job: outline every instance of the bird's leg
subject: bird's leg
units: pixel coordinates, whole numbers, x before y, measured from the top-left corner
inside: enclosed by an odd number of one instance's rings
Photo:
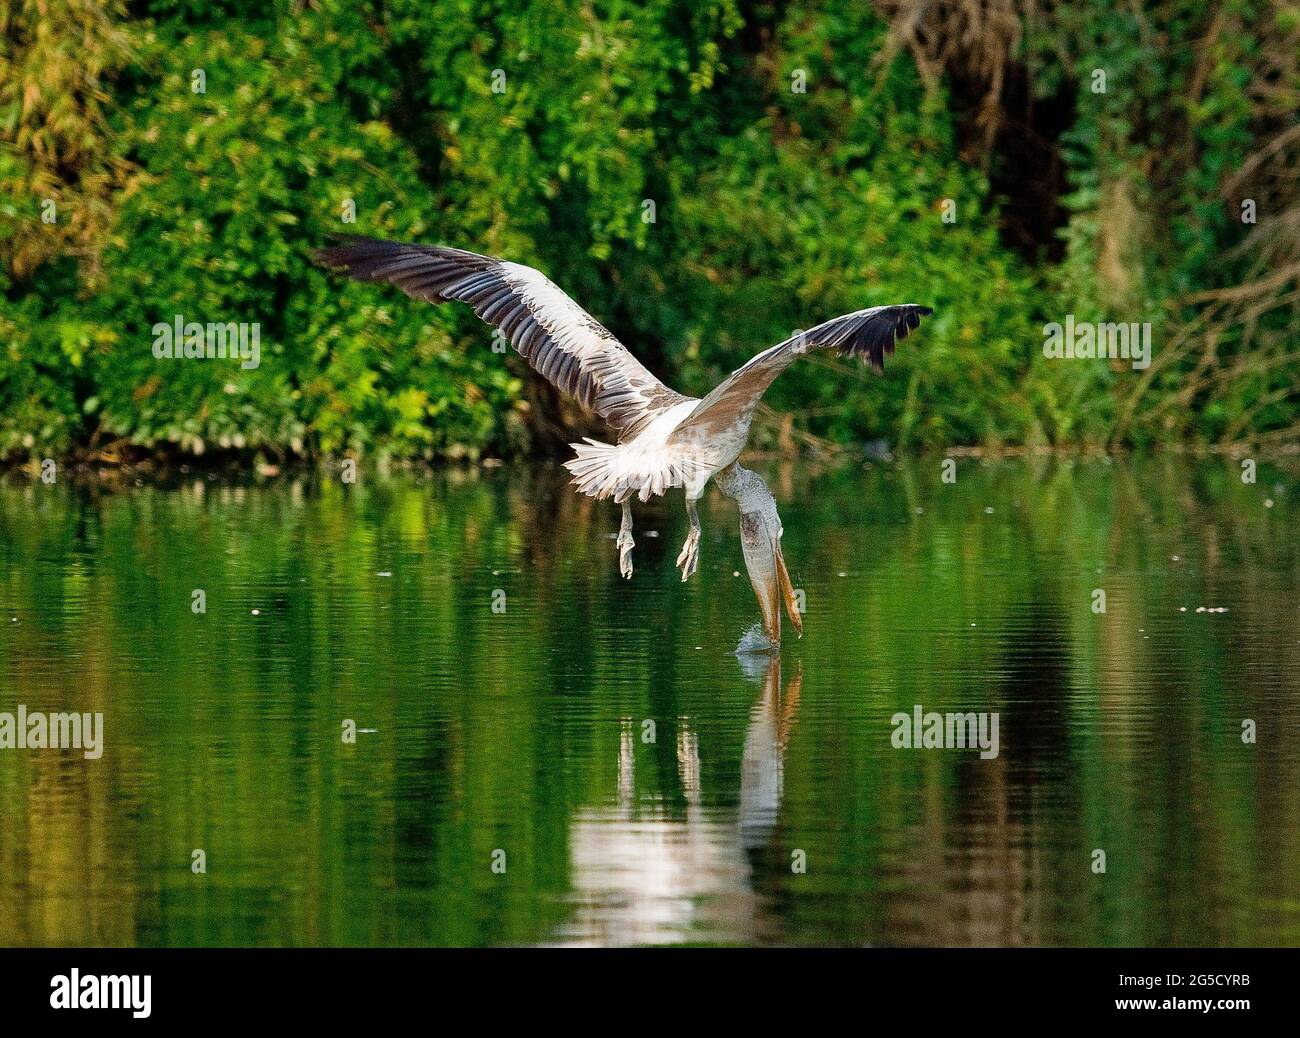
[[[682,550],[677,559],[676,564],[682,571],[682,582],[686,581],[697,569],[700,534],[700,523],[696,508],[696,500],[687,495],[686,502],[686,507],[690,523],[690,530]]]
[[[632,522],[631,505],[629,501],[624,501],[622,505],[622,521],[616,543],[619,550],[619,565],[621,575],[626,579],[630,579],[633,572],[633,565],[631,559],[631,552],[635,543],[632,536]]]

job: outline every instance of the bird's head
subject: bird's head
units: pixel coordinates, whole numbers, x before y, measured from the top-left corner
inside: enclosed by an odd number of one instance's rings
[[[741,511],[742,549],[753,588],[760,604],[764,628],[773,645],[779,644],[781,633],[781,601],[800,638],[802,634],[802,623],[794,591],[783,556],[780,543],[782,531],[773,503],[771,508],[760,508],[754,511]]]

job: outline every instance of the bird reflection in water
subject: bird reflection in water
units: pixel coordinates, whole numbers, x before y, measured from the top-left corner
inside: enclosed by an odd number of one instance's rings
[[[763,898],[754,889],[751,856],[767,846],[775,834],[783,790],[784,754],[799,702],[802,673],[801,668],[782,690],[782,664],[777,653],[740,653],[741,673],[762,690],[752,708],[744,742],[738,810],[705,806],[702,794],[698,736],[684,718],[679,722],[675,756],[686,808],[673,808],[658,798],[637,800],[634,779],[635,730],[631,720],[623,722],[619,748],[617,802],[609,807],[579,811],[570,825],[573,899],[577,910],[558,935],[560,942],[625,945],[697,941],[752,942],[764,936]]]

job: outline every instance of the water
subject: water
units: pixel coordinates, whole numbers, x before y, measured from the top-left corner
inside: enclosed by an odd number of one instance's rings
[[[634,580],[616,574],[617,507],[575,497],[555,466],[365,478],[358,486],[288,477],[240,486],[191,473],[161,487],[32,486],[16,475],[0,486],[0,711],[102,711],[106,749],[92,762],[74,750],[0,749],[0,944],[150,945],[789,943],[868,945],[1300,945],[1300,643],[1295,473],[1261,466],[1258,484],[1242,485],[1236,463],[1156,460],[961,462],[956,485],[941,484],[938,459],[817,471],[758,464],[778,495],[792,577],[806,597],[805,638],[788,637],[780,660],[732,654],[759,614],[743,568],[734,504],[712,493],[704,501],[700,574],[682,586],[672,565],[687,529],[679,496],[638,508]],[[914,708],[998,713],[1000,752],[893,748],[891,717]],[[1243,743],[1243,719],[1257,723],[1257,742]],[[192,612],[194,589],[206,592],[206,614]],[[345,720],[367,730],[343,741]]]

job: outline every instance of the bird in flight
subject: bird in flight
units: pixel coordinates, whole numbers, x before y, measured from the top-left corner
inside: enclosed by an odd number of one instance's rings
[[[535,371],[605,421],[616,432],[615,444],[589,439],[572,445],[577,455],[566,463],[578,491],[598,499],[611,499],[623,507],[617,543],[621,575],[632,577],[632,497],[645,501],[672,488],[683,487],[690,530],[676,563],[685,582],[698,567],[700,528],[696,505],[710,479],[740,506],[743,551],[770,643],[780,644],[780,599],[799,633],[803,627],[780,545],[782,530],[772,494],[760,476],[737,465],[759,400],[776,377],[795,359],[813,349],[830,349],[863,359],[879,374],[884,360],[932,309],[914,304],[877,306],[834,318],[758,353],[701,400],[678,393],[658,381],[612,334],[539,271],[523,265],[453,248],[348,236],[315,253],[315,260],[356,280],[394,283],[410,297],[439,304],[454,299],[468,304],[482,320],[498,328]]]

